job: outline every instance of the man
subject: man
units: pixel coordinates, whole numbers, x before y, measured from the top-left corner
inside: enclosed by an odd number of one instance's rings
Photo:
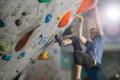
[[[98,11],[97,7],[95,7],[95,11],[96,17],[95,15],[96,21],[96,28],[91,28],[90,31],[90,36],[92,41],[88,41],[82,34],[83,24],[83,18],[81,18],[81,23],[79,29],[79,37],[73,36],[69,38],[65,39],[64,38],[62,39],[58,39],[60,40],[65,44],[63,45],[73,44],[74,52],[73,57],[74,55],[74,61],[76,70],[75,73],[75,80],[80,80],[82,66],[90,68],[94,66],[97,66],[101,64],[101,62],[103,51],[104,46],[105,42],[105,39],[103,31],[101,27],[101,25]],[[86,46],[86,52],[83,52],[79,40]]]

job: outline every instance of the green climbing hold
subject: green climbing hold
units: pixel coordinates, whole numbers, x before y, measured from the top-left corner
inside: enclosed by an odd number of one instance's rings
[[[0,48],[2,51],[6,51],[10,49],[10,44],[2,44],[1,43]]]
[[[44,3],[48,3],[52,0],[38,0],[39,2]]]

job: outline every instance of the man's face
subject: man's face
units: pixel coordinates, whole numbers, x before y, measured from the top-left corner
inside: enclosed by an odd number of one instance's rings
[[[95,39],[97,35],[97,31],[96,28],[92,28],[91,30],[90,28],[90,34],[91,40],[94,40]]]

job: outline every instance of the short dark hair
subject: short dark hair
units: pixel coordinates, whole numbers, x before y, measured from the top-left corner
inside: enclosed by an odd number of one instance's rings
[[[96,29],[95,27],[94,27],[90,29],[90,31]]]

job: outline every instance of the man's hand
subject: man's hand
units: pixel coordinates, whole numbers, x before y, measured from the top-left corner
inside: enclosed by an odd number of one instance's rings
[[[95,8],[97,5],[99,0],[95,0]]]
[[[77,17],[78,19],[83,20],[83,16],[81,15],[77,15]]]
[[[87,40],[82,34],[83,29],[82,31],[83,27],[83,16],[80,16],[79,20],[80,19],[81,20],[79,28],[79,37],[82,43],[84,44],[88,41]]]

